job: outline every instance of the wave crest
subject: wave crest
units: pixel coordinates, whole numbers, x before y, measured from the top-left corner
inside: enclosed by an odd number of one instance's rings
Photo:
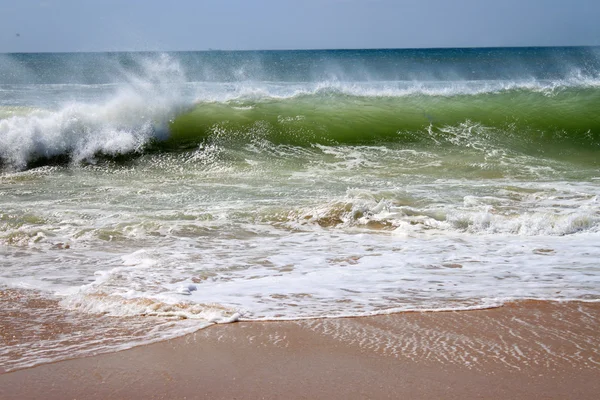
[[[176,62],[164,55],[155,60],[146,60],[144,74],[130,76],[128,84],[119,88],[117,93],[106,99],[95,103],[73,102],[62,105],[56,110],[38,108],[25,110],[21,109],[15,114],[11,108],[11,114],[0,120],[0,162],[16,169],[26,168],[27,164],[39,158],[49,158],[67,156],[71,161],[78,162],[84,161],[93,162],[96,155],[101,154],[112,156],[141,151],[148,142],[155,139],[165,139],[168,134],[168,123],[176,114],[182,98],[178,93],[184,78]]]

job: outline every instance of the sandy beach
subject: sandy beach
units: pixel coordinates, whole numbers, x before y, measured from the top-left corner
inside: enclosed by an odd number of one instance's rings
[[[422,399],[442,398],[453,399],[493,398],[596,399],[600,384],[600,333],[597,328],[600,317],[600,303],[578,303],[521,302],[494,309],[460,312],[409,313],[357,318],[307,320],[283,322],[245,322],[214,326],[180,338],[118,352],[64,361],[11,372],[0,375],[0,399],[92,399],[141,398],[164,399],[202,398],[209,399],[378,399],[399,398]]]

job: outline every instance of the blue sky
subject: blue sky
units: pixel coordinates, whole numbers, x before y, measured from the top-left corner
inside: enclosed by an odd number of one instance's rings
[[[304,0],[300,1],[276,0],[132,0],[0,0],[0,52],[159,50],[191,50],[222,49],[241,50],[264,49],[370,48],[471,47],[504,46],[531,46],[600,45],[600,1],[596,0]]]

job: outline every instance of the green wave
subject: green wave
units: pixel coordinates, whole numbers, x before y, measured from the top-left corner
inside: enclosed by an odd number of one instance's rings
[[[87,146],[96,146],[95,158],[127,162],[145,153],[183,151],[207,144],[232,149],[264,143],[309,147],[315,145],[389,145],[443,150],[447,147],[465,149],[510,151],[580,162],[595,166],[600,165],[600,86],[566,87],[553,89],[518,89],[466,94],[441,95],[422,92],[395,96],[355,95],[333,90],[327,90],[290,97],[263,97],[222,102],[200,102],[178,113],[165,128],[159,117],[154,126],[129,124],[122,127],[111,120],[106,120],[109,144],[97,139],[95,133],[104,129],[102,115],[89,121],[69,119],[65,125],[63,114],[48,112],[38,119],[38,109],[23,107],[0,107],[0,129],[9,135],[0,138],[0,169],[7,167],[23,168],[49,164],[65,164],[74,159],[89,159],[75,156],[81,151],[88,152]],[[71,143],[80,132],[82,137],[81,142]],[[11,130],[24,131],[20,136]],[[124,139],[118,142],[122,131]]]
[[[352,145],[394,142],[451,143],[449,128],[468,125],[485,127],[494,138],[508,146],[535,146],[542,144],[600,148],[600,89],[592,88],[568,88],[550,92],[523,90],[508,90],[492,93],[464,94],[448,96],[421,94],[392,97],[366,97],[335,93],[319,93],[279,99],[273,98],[229,102],[225,103],[209,102],[198,103],[193,108],[174,119],[170,125],[170,138],[160,146],[184,148],[208,141],[231,144],[263,139],[278,144],[304,145],[319,144],[347,144]]]

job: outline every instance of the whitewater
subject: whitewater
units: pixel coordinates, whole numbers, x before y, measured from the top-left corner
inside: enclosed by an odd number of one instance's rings
[[[465,310],[494,307],[518,300],[593,301],[600,300],[600,116],[600,60],[597,48],[535,48],[523,49],[368,50],[166,53],[26,54],[0,55],[0,292],[0,323],[21,326],[19,345],[0,348],[0,368],[9,370],[81,355],[110,351],[181,335],[213,324],[247,320],[280,320],[368,315],[419,310]],[[61,335],[39,333],[39,326],[61,320]]]

